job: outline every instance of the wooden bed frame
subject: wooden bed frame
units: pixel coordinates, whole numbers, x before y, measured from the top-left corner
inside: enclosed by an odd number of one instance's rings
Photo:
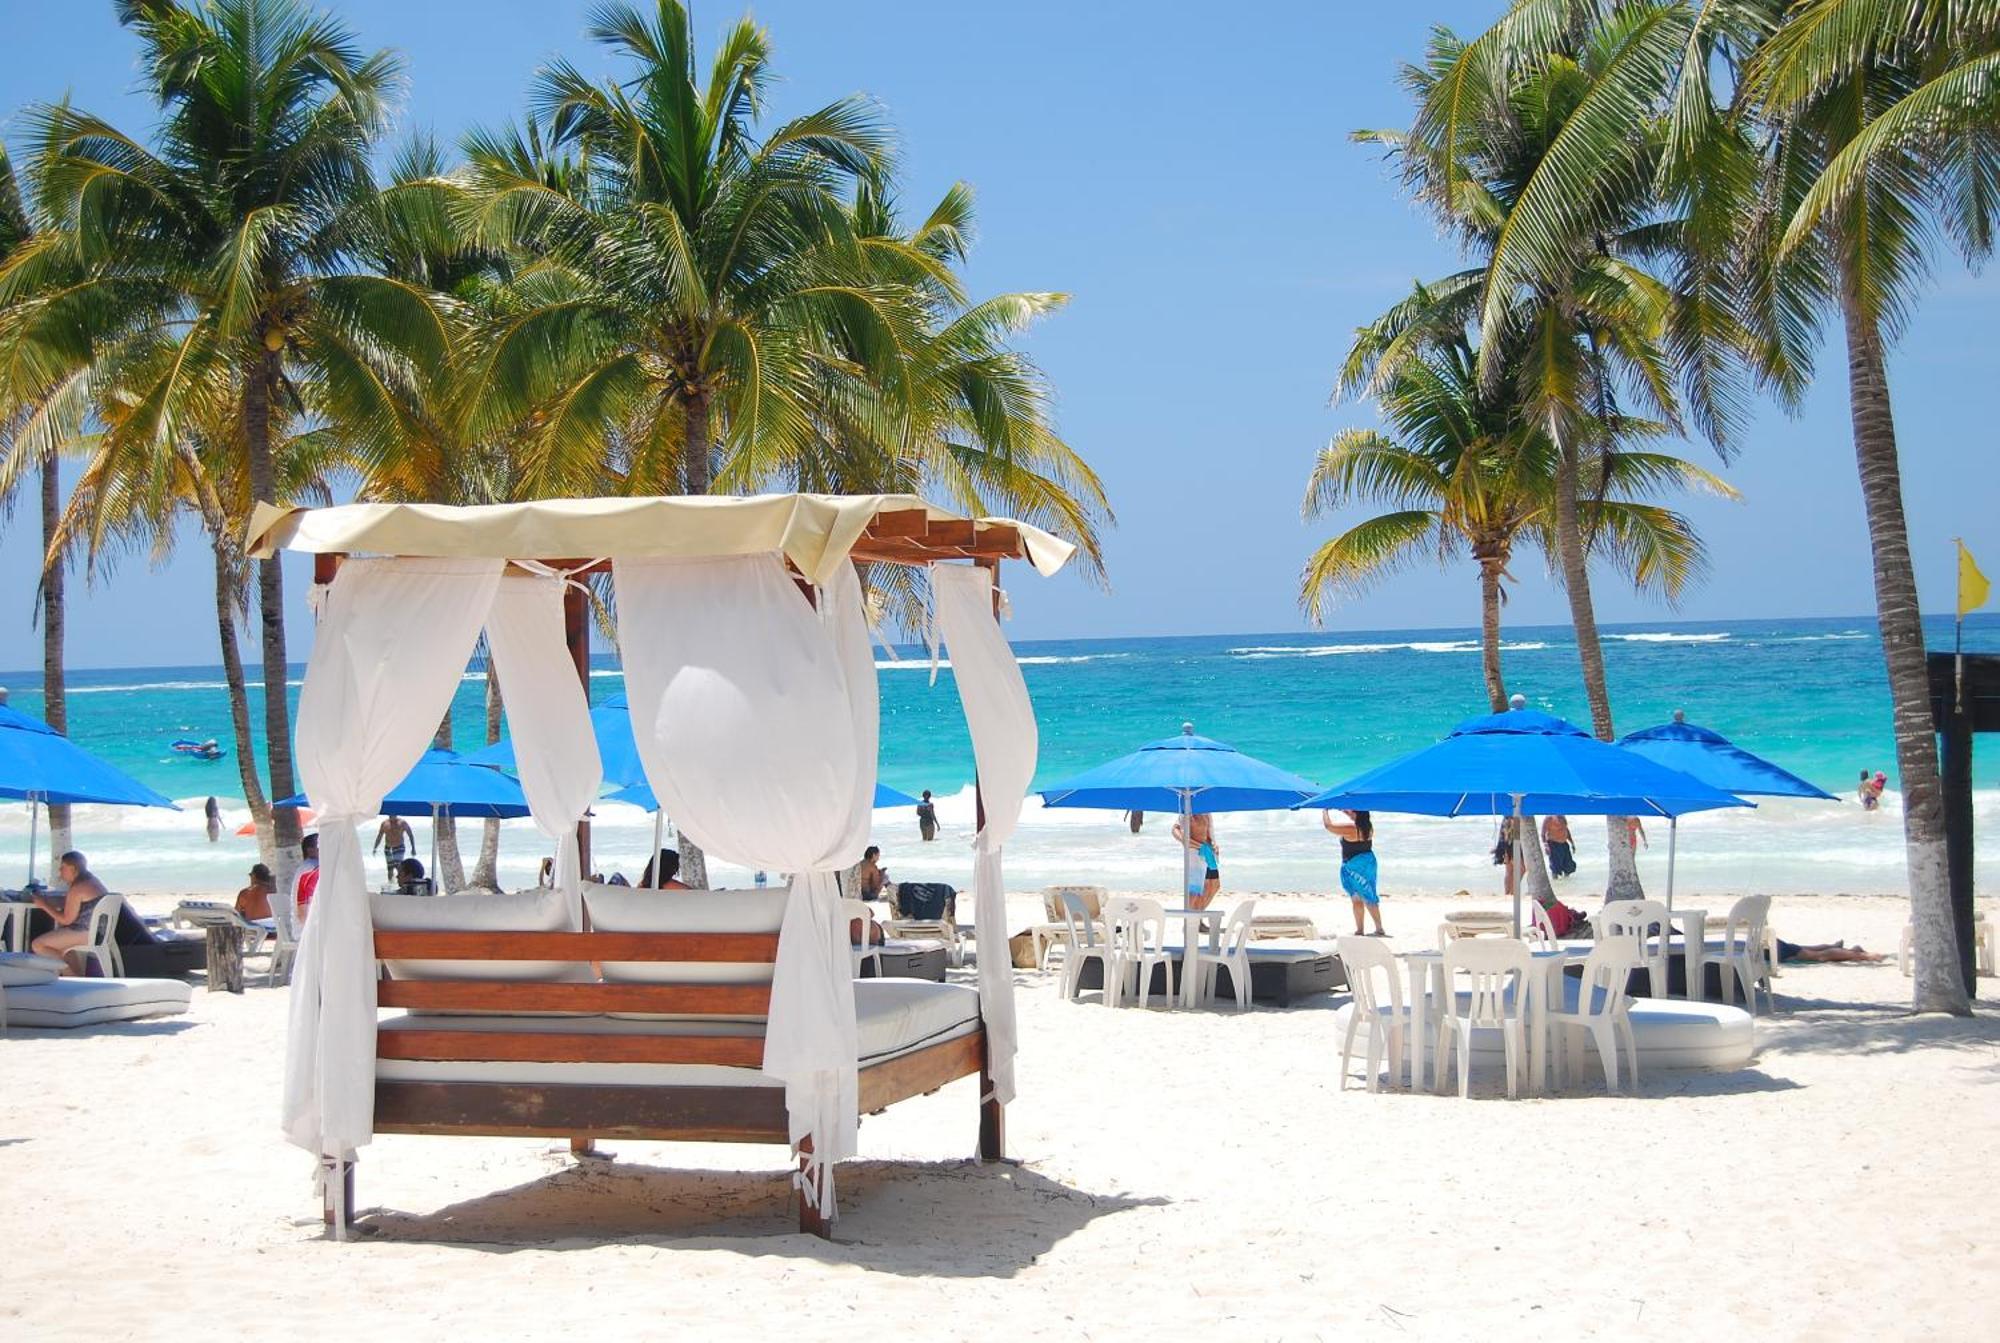
[[[585,1155],[596,1138],[790,1144],[784,1090],[777,1087],[533,1084],[377,1080],[374,1127],[377,1133],[571,1138],[572,1150]],[[377,987],[380,1006],[419,1010],[535,1014],[634,1012],[729,1016],[764,1015],[769,1009],[769,984],[683,984],[384,978]],[[772,963],[779,943],[777,933],[661,933],[378,930],[374,935],[377,961],[389,960]],[[460,1029],[377,1031],[377,1059],[480,1061],[693,1064],[761,1068],[763,1035],[731,1037]],[[980,1079],[979,1157],[990,1162],[1004,1157],[1004,1107],[991,1100],[983,1024],[971,1032],[859,1069],[859,1111],[865,1115],[975,1073]],[[798,1203],[800,1230],[827,1237],[830,1230],[802,1181]],[[351,1160],[339,1176],[348,1183],[347,1208],[353,1209]],[[335,1216],[329,1189],[325,1217]]]

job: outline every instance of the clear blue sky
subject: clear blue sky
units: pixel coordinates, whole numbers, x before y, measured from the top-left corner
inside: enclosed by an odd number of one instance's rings
[[[1120,521],[1108,544],[1113,592],[1017,578],[1015,638],[1297,630],[1296,572],[1321,533],[1301,525],[1296,506],[1313,451],[1340,427],[1369,420],[1366,406],[1328,407],[1333,370],[1350,331],[1421,277],[1456,265],[1455,254],[1393,190],[1381,162],[1346,139],[1353,127],[1403,123],[1409,108],[1393,81],[1398,61],[1418,57],[1429,24],[1476,30],[1500,10],[1499,0],[1422,0],[1409,4],[1256,3],[1177,10],[1154,3],[959,5],[901,0],[762,0],[752,12],[774,32],[783,112],[860,90],[883,101],[900,130],[913,208],[961,177],[979,190],[981,235],[970,277],[976,292],[1053,288],[1074,296],[1029,342],[1058,388],[1061,429],[1104,474]],[[1682,608],[1686,619],[1872,612],[1871,570],[1848,434],[1840,352],[1832,349],[1802,417],[1762,412],[1729,474],[1746,502],[1692,507],[1713,548],[1715,574]],[[2000,285],[1945,260],[1893,367],[1911,521],[1927,610],[1951,604],[1950,536],[1961,533],[2000,575],[2000,456],[1993,449],[2000,353],[1991,331]],[[557,51],[599,70],[607,63],[582,37],[586,0],[345,0],[335,5],[369,45],[399,48],[409,67],[404,123],[444,137],[515,114],[534,66]],[[134,92],[136,43],[113,22],[110,0],[8,6],[0,60],[0,109],[64,94],[135,129],[151,125],[152,107]],[[72,666],[215,662],[205,553],[191,536],[183,558],[156,572],[135,555],[98,592],[78,592],[70,624]],[[1423,569],[1335,610],[1334,628],[1466,626],[1478,616],[1471,572]],[[0,666],[39,666],[31,620],[36,547],[32,498],[0,524]],[[1527,561],[1507,617],[1526,624],[1566,619],[1562,595]],[[1605,619],[1658,620],[1670,614],[1605,582],[1597,590]],[[710,39],[742,6],[702,0],[695,19]]]

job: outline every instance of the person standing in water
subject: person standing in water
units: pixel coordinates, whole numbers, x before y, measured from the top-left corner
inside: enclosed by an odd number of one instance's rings
[[[218,799],[214,796],[208,796],[204,807],[206,831],[209,843],[218,843],[221,836],[222,824]]]
[[[922,791],[921,798],[916,810],[921,840],[925,842],[935,841],[938,830],[938,824],[936,810],[931,791],[927,789]]]
[[[1379,908],[1378,867],[1373,847],[1372,814],[1368,811],[1346,810],[1346,822],[1336,822],[1332,811],[1323,811],[1322,818],[1324,828],[1340,840],[1342,859],[1340,869],[1341,887],[1350,899],[1358,936],[1367,935],[1365,919],[1372,915],[1375,936],[1386,936]]]
[[[1220,890],[1219,847],[1214,838],[1212,816],[1207,813],[1196,813],[1189,816],[1186,834],[1178,820],[1172,830],[1173,839],[1182,844],[1186,853],[1187,898],[1190,908],[1205,909],[1215,899]],[[1198,884],[1195,878],[1197,862],[1202,875]]]

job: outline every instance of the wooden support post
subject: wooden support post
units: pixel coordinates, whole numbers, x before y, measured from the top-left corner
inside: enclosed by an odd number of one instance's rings
[[[224,925],[210,925],[205,931],[207,978],[208,992],[226,991],[240,996],[244,991],[244,983],[242,933],[238,928]]]
[[[564,587],[563,603],[565,640],[587,702],[590,688],[589,663],[589,608],[586,594],[573,583]],[[591,826],[587,817],[578,821],[576,832],[579,869],[587,877],[591,870]],[[580,1160],[599,1157],[593,1138],[587,1135],[571,1135],[570,1148],[573,1159]]]
[[[343,1160],[328,1163],[334,1170],[332,1177],[323,1188],[323,1224],[330,1228],[335,1225],[337,1213],[332,1180],[338,1179],[341,1191],[340,1209],[344,1212],[344,1227],[352,1227],[355,1210],[354,1194],[356,1158],[350,1157]]]
[[[1969,997],[1977,998],[1977,947],[1974,935],[1974,835],[1973,756],[1974,724],[1971,716],[1961,706],[1949,709],[1943,720],[1941,769],[1945,811],[1948,884],[1963,981]]]
[[[979,1093],[981,1097],[979,1135],[979,1156],[982,1161],[995,1162],[1005,1160],[1005,1107],[991,1096],[992,1082],[988,1061],[990,1041],[982,1040],[981,1053],[981,1070],[978,1077]]]
[[[801,1140],[798,1159],[799,1178],[797,1192],[799,1226],[800,1232],[831,1240],[831,1221],[821,1214],[817,1201],[819,1192],[811,1177],[812,1139],[808,1136]]]

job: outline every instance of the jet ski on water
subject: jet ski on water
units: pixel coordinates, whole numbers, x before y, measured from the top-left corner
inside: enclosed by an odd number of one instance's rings
[[[223,753],[217,740],[212,738],[201,741],[183,738],[174,740],[171,748],[177,753],[190,756],[203,761],[213,761],[222,759]]]

